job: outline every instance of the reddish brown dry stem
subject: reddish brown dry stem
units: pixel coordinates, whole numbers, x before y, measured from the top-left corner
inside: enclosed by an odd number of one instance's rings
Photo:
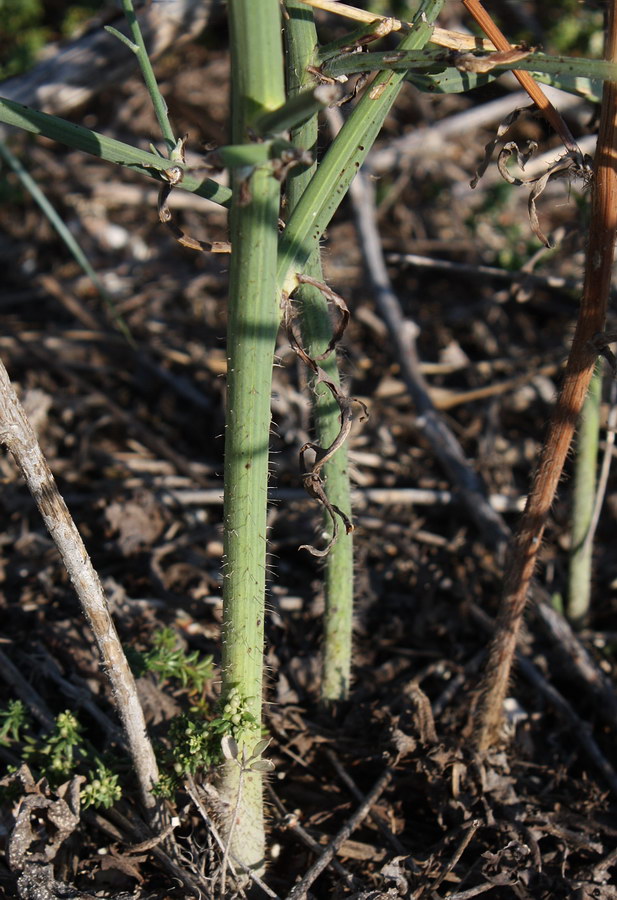
[[[607,82],[604,88],[592,192],[592,210],[583,294],[576,328],[562,385],[550,423],[533,484],[506,569],[503,594],[495,632],[483,681],[477,719],[476,743],[479,750],[486,750],[497,741],[502,719],[503,705],[529,586],[546,522],[593,372],[597,354],[592,338],[604,330],[611,278],[617,222],[617,83]],[[613,62],[617,60],[617,0],[610,0],[606,58]]]
[[[526,71],[513,70],[513,74],[526,91],[552,127],[561,138],[568,151],[578,152],[578,146],[567,125],[561,115],[549,100],[533,77]],[[507,51],[512,49],[511,45],[485,9],[479,0],[462,0],[463,4],[479,26],[499,51]]]

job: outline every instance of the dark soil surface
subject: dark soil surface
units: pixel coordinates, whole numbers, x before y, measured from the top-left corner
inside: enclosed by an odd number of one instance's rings
[[[589,618],[577,639],[558,638],[534,606],[529,612],[509,704],[509,730],[499,751],[481,759],[473,750],[471,715],[500,590],[503,559],[478,530],[422,435],[390,339],[376,307],[349,203],[345,200],[323,242],[327,281],[348,303],[352,317],[339,354],[347,392],[368,404],[370,419],[355,424],[350,443],[353,482],[358,491],[355,521],[356,586],[354,678],[351,698],[327,715],[318,707],[323,596],[321,564],[298,547],[318,537],[321,511],[303,494],[297,450],[312,437],[306,375],[281,332],[274,372],[271,532],[267,638],[269,755],[277,767],[268,784],[269,888],[283,898],[376,786],[368,813],[309,890],[314,898],[362,897],[465,898],[484,894],[491,898],[617,898],[614,681],[617,632],[616,480],[610,476],[594,551],[593,596]],[[131,346],[113,326],[113,311],[107,308],[31,198],[5,170],[0,181],[1,353],[107,592],[123,644],[145,653],[162,626],[172,627],[182,648],[220,659],[227,256],[190,252],[157,222],[156,187],[141,178],[45,140],[18,136],[11,143],[79,241],[135,339]],[[419,326],[418,346],[431,397],[513,527],[537,457],[576,317],[586,235],[588,192],[578,183],[552,185],[537,202],[541,225],[557,237],[556,250],[542,250],[529,225],[526,190],[501,183],[493,165],[474,193],[468,186],[499,121],[429,141],[438,124],[506,95],[515,88],[508,80],[467,95],[426,96],[407,84],[372,156],[378,195],[378,222],[386,254],[416,254],[416,264],[389,260],[389,273],[405,315]],[[13,461],[0,458],[2,653],[14,663],[51,716],[71,708],[96,750],[121,753],[101,721],[116,721],[111,693],[67,575]],[[46,843],[57,883],[32,897],[179,898],[193,896],[140,832],[136,785],[123,765],[124,797],[114,809],[87,810],[62,846]],[[178,134],[188,133],[191,158],[199,162],[202,145],[225,142],[228,122],[226,32],[221,28],[158,63],[157,72]],[[158,132],[146,92],[136,76],[71,115],[75,121],[145,148]],[[168,853],[217,898],[219,858],[190,794],[180,789],[171,805],[180,822]],[[571,485],[567,472],[549,525],[538,571],[538,603],[567,599]],[[164,745],[170,718],[196,702],[178,682],[145,675],[138,682],[150,730]],[[204,200],[176,191],[170,202],[185,232],[203,240],[227,240],[225,213]],[[403,136],[418,133],[424,140],[381,170],[377,155]],[[518,133],[559,154],[557,142],[537,121],[527,119]],[[0,838],[6,846],[15,824],[15,787],[3,801]],[[592,130],[590,106],[580,105],[567,116],[577,138]],[[19,897],[10,860],[0,861],[0,893]],[[29,788],[47,807],[58,799],[59,783]],[[0,751],[6,765],[19,765],[24,745],[7,742]],[[9,675],[0,680],[0,707],[20,696]],[[54,828],[40,807],[39,851]],[[35,711],[28,734],[37,742],[47,731]],[[527,281],[522,267],[566,282]],[[216,674],[203,698],[215,703]],[[482,265],[504,270],[503,278],[482,273]],[[468,264],[465,271],[447,269],[441,262]],[[378,503],[370,497],[375,488],[389,491]]]

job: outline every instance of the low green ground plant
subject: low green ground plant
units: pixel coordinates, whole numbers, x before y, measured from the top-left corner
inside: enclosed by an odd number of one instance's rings
[[[122,796],[121,777],[118,760],[103,759],[94,749],[93,744],[85,737],[85,730],[74,713],[69,710],[62,711],[56,717],[53,728],[41,734],[35,733],[34,724],[22,700],[12,700],[0,712],[0,744],[9,750],[12,756],[28,766],[36,779],[45,778],[53,789],[76,775],[82,775],[81,800],[84,809],[90,806],[106,808],[113,806]],[[6,775],[16,771],[17,764],[7,766]]]
[[[166,733],[161,734],[156,748],[161,775],[154,789],[158,797],[171,797],[187,776],[209,771],[221,764],[223,757],[221,742],[223,736],[240,734],[242,729],[255,724],[243,706],[237,691],[231,690],[226,703],[208,705],[203,698],[204,690],[214,675],[211,655],[201,656],[198,651],[187,652],[179,646],[177,636],[172,628],[163,628],[153,634],[151,647],[142,653],[131,648],[127,656],[137,677],[152,676],[160,691],[172,689],[183,698],[186,711],[167,721]],[[72,711],[64,710],[57,715],[52,728],[39,733],[24,701],[11,699],[0,713],[0,745],[10,750],[12,757],[27,764],[37,778],[45,777],[53,788],[77,774],[82,775],[81,800],[84,807],[95,806],[110,807],[120,799],[126,786],[128,772],[119,757],[98,754],[86,728]],[[15,771],[16,764],[10,764],[5,772]]]

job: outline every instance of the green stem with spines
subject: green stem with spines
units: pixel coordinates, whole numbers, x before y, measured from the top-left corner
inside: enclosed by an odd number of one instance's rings
[[[325,561],[325,594],[326,608],[324,622],[323,666],[321,697],[326,702],[347,699],[351,674],[353,599],[353,546],[352,535],[340,534]],[[307,66],[315,64],[317,38],[312,11],[297,0],[286,0],[289,19],[285,22],[287,86],[290,95],[301,92],[314,83],[314,76],[307,71]],[[304,284],[295,291],[294,298],[298,301],[302,336],[310,356],[317,356],[325,350],[331,337],[332,329],[327,303],[322,293],[316,287]],[[340,430],[339,409],[326,385],[313,385],[313,414],[318,443],[325,448],[332,444]],[[351,503],[347,446],[343,445],[325,467],[325,488],[329,501],[339,507],[351,520]],[[317,166],[315,161],[311,168],[290,173],[287,185],[287,202],[289,214],[293,213],[304,191],[314,176]],[[317,114],[291,133],[292,142],[299,148],[315,151],[318,134]],[[319,281],[323,281],[320,253],[316,248],[305,266],[304,272]],[[320,364],[331,380],[339,384],[336,354],[332,354]],[[329,516],[323,515],[326,533],[331,534],[332,524]]]
[[[224,588],[223,698],[234,688],[239,691],[245,711],[251,715],[255,724],[235,736],[239,746],[251,751],[261,737],[266,564],[267,497],[271,386],[274,350],[280,317],[276,280],[280,186],[270,161],[248,173],[244,170],[232,169],[234,196],[231,211],[231,236],[233,251],[231,258],[227,353],[228,358],[224,490],[225,571]],[[279,0],[232,0],[229,4],[232,63],[232,142],[250,142],[252,124],[257,117],[281,106],[285,100]],[[241,792],[242,799],[234,829],[227,820],[222,822],[224,833],[231,834],[230,855],[245,865],[260,871],[264,863],[265,847],[261,774],[257,771],[243,772],[240,786],[240,768],[232,760],[224,764],[218,788],[231,813]]]
[[[326,61],[323,66],[323,73],[330,77],[335,77],[368,71],[389,70],[403,72],[427,69],[439,71],[452,66],[456,60],[451,52],[440,49],[405,52],[403,40],[398,50],[389,52],[347,53]],[[530,52],[527,57],[512,62],[495,64],[484,70],[498,74],[513,70],[536,72],[558,76],[580,77],[598,80],[617,80],[617,65],[608,61],[584,58],[552,56]],[[470,72],[481,72],[482,63],[490,64],[491,53],[474,54],[470,52],[457,55],[465,57],[466,62],[460,61],[459,68],[464,72],[467,65]]]

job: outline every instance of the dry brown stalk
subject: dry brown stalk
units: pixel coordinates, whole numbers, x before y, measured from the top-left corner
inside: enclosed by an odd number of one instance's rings
[[[547,97],[539,85],[529,73],[525,71],[512,70],[514,75],[552,127],[561,138],[567,150],[578,153],[578,146],[563,118]],[[499,51],[507,51],[513,48],[479,0],[462,0],[463,4],[479,26]]]
[[[605,82],[592,188],[591,218],[583,294],[576,328],[562,384],[545,440],[531,490],[507,564],[498,619],[482,684],[477,714],[475,739],[478,750],[485,750],[494,745],[499,736],[504,700],[529,587],[548,516],[591,378],[598,353],[596,336],[604,330],[609,294],[617,224],[617,83]],[[617,0],[610,0],[605,58],[617,62]]]

